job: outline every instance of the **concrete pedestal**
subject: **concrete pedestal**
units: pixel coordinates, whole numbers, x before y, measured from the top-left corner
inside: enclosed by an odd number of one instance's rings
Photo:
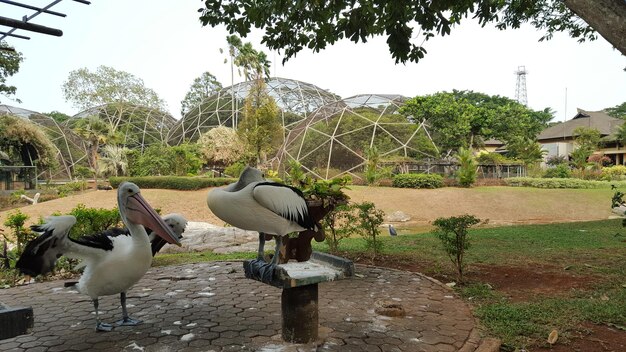
[[[308,343],[317,340],[318,336],[318,325],[319,321],[318,314],[318,283],[309,285],[283,289],[281,299],[282,321],[282,337],[284,341],[295,343]]]

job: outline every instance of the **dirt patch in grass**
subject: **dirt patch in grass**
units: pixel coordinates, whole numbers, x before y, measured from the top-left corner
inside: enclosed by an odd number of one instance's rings
[[[468,279],[477,282],[486,283],[492,286],[497,291],[505,294],[514,302],[523,301],[527,301],[539,295],[556,296],[564,295],[573,290],[583,290],[591,287],[600,280],[592,276],[579,275],[566,271],[561,268],[548,266],[534,265],[526,267],[514,266],[504,266],[473,264],[467,274]]]
[[[532,351],[553,352],[618,352],[626,351],[626,332],[622,330],[609,326],[603,324],[599,325],[588,322],[585,322],[576,332],[572,333],[567,345],[559,341],[551,347],[548,346],[533,348]]]

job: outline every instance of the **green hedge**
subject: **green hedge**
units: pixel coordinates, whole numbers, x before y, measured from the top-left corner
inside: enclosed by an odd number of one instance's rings
[[[392,186],[402,188],[439,188],[443,186],[443,177],[437,174],[399,174],[394,176]]]
[[[234,178],[219,178],[197,177],[171,176],[146,176],[144,177],[111,177],[109,181],[112,187],[116,188],[124,181],[129,181],[134,183],[141,188],[173,189],[178,190],[196,190],[211,187],[223,186],[238,181]]]
[[[568,188],[585,189],[610,188],[612,184],[619,188],[626,187],[626,181],[603,181],[585,180],[574,178],[541,178],[521,177],[505,178],[505,182],[508,186],[521,187],[550,188]]]

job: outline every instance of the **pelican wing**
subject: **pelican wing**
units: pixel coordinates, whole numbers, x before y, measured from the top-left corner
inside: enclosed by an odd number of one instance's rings
[[[255,185],[253,189],[253,198],[264,207],[286,219],[297,223],[304,228],[311,229],[315,227],[313,220],[309,217],[307,205],[302,192],[296,188],[278,183],[270,182],[262,182]]]
[[[40,225],[35,225],[30,228],[34,231],[42,234],[28,243],[15,266],[24,274],[35,276],[49,272],[53,269],[57,259],[67,250],[67,240],[69,232],[76,222],[75,216],[56,216],[49,217],[45,223]]]

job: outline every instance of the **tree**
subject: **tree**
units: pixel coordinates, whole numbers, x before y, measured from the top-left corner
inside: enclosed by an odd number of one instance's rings
[[[622,0],[549,0],[527,1],[512,0],[498,1],[456,1],[450,0],[432,1],[350,0],[324,1],[313,3],[305,1],[289,2],[275,0],[261,1],[244,0],[238,1],[205,0],[200,19],[203,24],[215,27],[223,23],[230,32],[246,36],[253,27],[265,29],[262,42],[272,50],[284,49],[285,61],[294,56],[305,47],[317,52],[344,38],[356,43],[365,42],[371,37],[385,35],[391,56],[398,62],[419,61],[427,52],[421,43],[437,35],[449,35],[453,27],[460,24],[463,19],[470,17],[477,19],[482,26],[492,23],[500,30],[519,27],[526,22],[546,32],[539,40],[550,39],[555,32],[566,32],[580,42],[597,39],[596,30],[610,43],[626,56],[626,3]]]
[[[5,42],[1,40],[0,45],[0,94],[9,97],[14,96],[16,92],[17,87],[6,84],[6,79],[19,71],[20,64],[23,60],[22,54],[16,51]],[[16,100],[20,103],[19,99]]]
[[[615,107],[603,109],[609,115],[613,117],[624,119],[626,119],[626,102],[623,103],[615,106]]]
[[[537,142],[535,138],[519,137],[509,141],[507,145],[508,150],[510,155],[514,158],[521,161],[525,166],[529,166],[535,164],[543,159],[544,154],[548,151],[542,149],[541,145]]]
[[[435,144],[441,149],[454,151],[461,147],[470,148],[481,146],[484,140],[494,138],[506,143],[517,138],[523,138],[534,139],[552,117],[552,112],[548,109],[541,111],[533,111],[513,100],[505,97],[488,95],[471,91],[461,91],[453,90],[453,92],[441,92],[431,95],[415,97],[407,101],[400,109],[400,113],[417,122],[426,120],[432,131]]]
[[[471,150],[460,147],[457,154],[457,159],[459,164],[459,168],[457,172],[457,175],[460,185],[464,187],[469,187],[476,182],[477,174],[477,165],[474,157]]]
[[[282,142],[283,136],[282,126],[279,120],[279,110],[273,98],[266,92],[264,79],[256,79],[250,90],[249,95],[245,98],[243,113],[243,119],[239,125],[237,131],[240,137],[244,142],[248,152],[254,159],[255,165],[265,161],[265,155],[272,153]]]
[[[99,66],[94,73],[85,68],[71,71],[67,79],[62,86],[63,93],[66,101],[71,101],[75,107],[85,110],[92,107],[112,103],[129,103],[161,110],[166,110],[165,102],[160,98],[156,92],[149,88],[145,87],[143,80],[129,73],[123,71],[119,71],[107,66]]]
[[[597,149],[600,142],[601,134],[597,129],[593,128],[577,127],[573,132],[574,136],[574,140],[577,146],[577,147],[571,154],[572,162],[573,166],[580,170],[583,174],[588,162],[589,156]]]
[[[106,142],[111,133],[111,130],[109,126],[97,116],[90,116],[79,120],[73,128],[74,132],[86,140],[89,157],[89,163],[94,171],[94,183],[97,188],[97,176],[99,171],[98,162],[98,152],[101,144]]]
[[[200,136],[198,143],[200,147],[200,152],[206,163],[227,166],[234,163],[242,158],[244,151],[243,145],[236,131],[231,128],[223,126],[219,126],[208,131]]]
[[[181,102],[181,116],[183,116],[189,111],[200,104],[202,100],[222,89],[222,85],[216,78],[216,77],[209,72],[204,72],[201,76],[195,79],[191,85],[189,90]]]

